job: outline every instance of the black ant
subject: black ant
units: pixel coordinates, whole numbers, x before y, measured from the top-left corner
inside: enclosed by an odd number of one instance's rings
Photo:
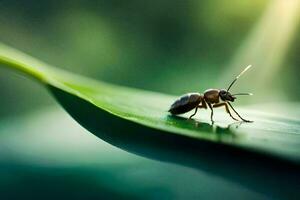
[[[170,108],[169,111],[172,115],[176,115],[185,113],[195,108],[195,112],[188,118],[191,119],[197,112],[198,108],[203,108],[207,109],[207,104],[211,111],[211,120],[213,123],[213,108],[222,107],[220,106],[225,106],[226,111],[230,116],[234,120],[238,121],[238,119],[234,118],[231,114],[228,105],[232,108],[233,111],[237,114],[239,118],[245,122],[252,122],[252,121],[242,118],[233,107],[230,103],[231,102],[235,102],[233,101],[237,98],[234,96],[241,95],[253,95],[250,93],[241,93],[233,94],[229,93],[229,91],[233,84],[237,81],[240,76],[248,70],[251,66],[252,65],[249,65],[232,81],[227,90],[223,89],[209,89],[204,92],[204,94],[196,93],[189,93],[182,96],[173,103]]]

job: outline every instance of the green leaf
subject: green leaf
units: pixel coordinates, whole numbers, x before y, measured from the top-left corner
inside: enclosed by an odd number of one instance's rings
[[[294,186],[298,181],[300,158],[300,123],[299,118],[300,112],[290,107],[286,112],[294,113],[294,119],[288,116],[271,114],[244,108],[239,110],[255,123],[233,123],[227,115],[220,113],[215,116],[217,124],[211,125],[207,116],[197,116],[195,120],[186,120],[186,118],[170,116],[167,111],[170,105],[177,97],[104,83],[73,74],[50,66],[4,45],[0,45],[0,63],[29,75],[33,77],[48,87],[57,100],[78,123],[100,138],[125,150],[155,159],[162,160],[192,167],[212,173],[242,184],[262,192],[275,193],[273,186],[279,186],[284,193],[295,192]]]

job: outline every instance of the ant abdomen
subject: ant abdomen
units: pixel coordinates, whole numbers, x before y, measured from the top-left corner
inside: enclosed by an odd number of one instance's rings
[[[169,110],[170,113],[175,115],[180,114],[186,113],[195,108],[200,104],[201,100],[204,97],[199,93],[189,93],[182,96],[174,102],[171,106]]]

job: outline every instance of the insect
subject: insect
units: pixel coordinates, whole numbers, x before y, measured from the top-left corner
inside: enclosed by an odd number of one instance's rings
[[[252,95],[252,93],[242,93],[230,94],[229,90],[242,74],[246,72],[252,66],[249,65],[232,81],[227,90],[223,89],[209,89],[204,92],[204,94],[196,93],[189,93],[182,96],[173,103],[168,111],[173,115],[177,115],[182,114],[195,109],[195,112],[188,118],[190,119],[196,114],[199,108],[207,109],[208,106],[211,111],[211,120],[213,123],[213,108],[221,107],[224,106],[226,111],[230,116],[233,120],[239,121],[234,117],[233,117],[229,109],[229,106],[233,110],[240,119],[245,122],[252,122],[241,117],[233,107],[230,102],[234,102],[234,101],[238,95]]]

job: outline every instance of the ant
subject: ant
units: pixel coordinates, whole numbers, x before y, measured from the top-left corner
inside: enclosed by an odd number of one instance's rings
[[[224,106],[226,111],[230,116],[234,120],[238,121],[230,112],[228,104],[231,108],[237,115],[242,121],[247,122],[252,122],[252,121],[242,118],[233,107],[230,103],[231,102],[235,102],[233,101],[237,98],[234,96],[241,95],[252,95],[252,93],[241,93],[231,94],[229,91],[233,84],[237,81],[240,76],[248,70],[251,66],[252,65],[249,65],[232,81],[227,90],[223,89],[209,89],[204,92],[204,94],[196,93],[189,93],[182,96],[173,103],[168,111],[173,115],[176,115],[185,113],[192,110],[193,109],[195,109],[195,112],[188,118],[191,119],[197,113],[198,109],[198,108],[202,108],[207,109],[207,104],[211,111],[211,121],[214,122],[213,119],[213,108]]]

